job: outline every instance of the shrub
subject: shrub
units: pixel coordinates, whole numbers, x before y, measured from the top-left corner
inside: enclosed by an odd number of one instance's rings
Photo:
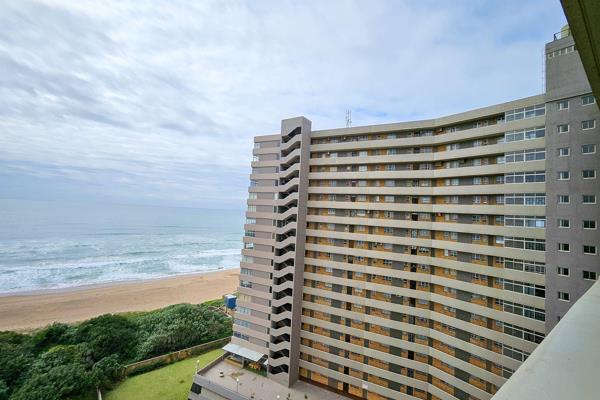
[[[182,349],[231,335],[231,321],[227,316],[211,310],[205,305],[179,304],[170,306],[156,312],[140,316],[138,320],[139,331],[142,336],[137,353],[139,359],[143,359]]]
[[[63,399],[83,392],[89,389],[92,383],[90,370],[91,365],[86,359],[87,350],[85,345],[59,345],[42,354],[32,365],[27,378],[17,391],[11,396],[11,400],[26,400],[30,399],[45,400]]]
[[[106,388],[110,388],[112,384],[120,379],[123,366],[119,363],[117,355],[113,355],[106,357],[94,364],[91,372],[92,374],[92,381],[95,387]]]
[[[53,324],[33,334],[30,339],[30,342],[33,352],[37,354],[45,351],[58,344],[67,344],[72,343],[72,338],[71,338],[73,331],[72,327],[63,323],[53,323]]]
[[[92,359],[98,361],[105,357],[112,355],[117,355],[120,360],[129,360],[133,355],[132,349],[137,345],[137,330],[135,325],[127,318],[123,316],[110,314],[106,314],[81,323],[77,328],[75,335],[77,342],[87,342],[91,351]]]

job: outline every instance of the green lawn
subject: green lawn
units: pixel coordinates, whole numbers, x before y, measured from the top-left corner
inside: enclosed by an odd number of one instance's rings
[[[206,365],[223,354],[223,350],[216,349],[202,355],[183,360],[150,372],[128,378],[114,389],[103,396],[105,400],[186,400],[191,387],[192,381],[196,366],[196,360],[200,360],[201,367]]]

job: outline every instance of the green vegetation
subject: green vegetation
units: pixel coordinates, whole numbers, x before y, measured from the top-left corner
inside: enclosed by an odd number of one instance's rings
[[[203,367],[223,354],[223,350],[216,349],[197,357],[193,357],[147,373],[131,377],[120,384],[113,390],[103,395],[106,400],[179,400],[186,399],[192,383],[192,379],[196,366],[196,360],[200,360],[200,367]]]
[[[75,325],[56,323],[31,334],[22,334],[14,332],[0,332],[0,400],[49,400],[68,399],[77,400],[86,398],[98,387],[106,389],[111,387],[120,379],[123,365],[226,337],[231,335],[231,320],[208,305],[177,304],[157,311],[119,315],[106,314]]]

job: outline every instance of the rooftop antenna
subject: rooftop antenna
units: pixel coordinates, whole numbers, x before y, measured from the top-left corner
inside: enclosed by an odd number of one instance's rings
[[[351,126],[352,122],[351,115],[351,110],[349,109],[347,109],[345,118],[346,126],[347,128]]]

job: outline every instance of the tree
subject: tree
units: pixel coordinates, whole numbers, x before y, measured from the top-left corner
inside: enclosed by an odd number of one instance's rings
[[[0,380],[0,400],[8,400],[9,398],[9,389],[6,383],[2,380]]]
[[[61,323],[53,323],[53,324],[33,334],[30,339],[33,352],[37,354],[45,351],[58,344],[68,344],[72,341],[70,335],[72,329],[69,325]]]
[[[30,347],[28,343],[28,336],[19,334],[12,332],[0,332],[0,380],[9,388],[9,392],[23,381],[30,367],[34,360],[34,358],[30,351]]]
[[[120,364],[116,355],[112,355],[104,358],[95,364],[92,369],[92,382],[95,387],[106,388],[110,388],[114,382],[118,381],[121,377],[122,365]]]
[[[91,389],[92,383],[90,370],[92,365],[86,360],[87,349],[85,345],[59,345],[42,354],[33,364],[24,383],[13,393],[10,400],[27,400],[31,399],[44,400],[64,399],[69,397],[78,395]]]
[[[119,360],[127,360],[131,358],[133,354],[132,349],[134,349],[137,343],[137,326],[124,316],[118,315],[106,314],[84,322],[77,327],[76,338],[77,342],[87,342],[91,351],[92,359],[98,361],[105,357],[115,354],[119,357]]]
[[[227,316],[209,309],[206,305],[177,304],[158,311],[142,315],[138,319],[140,337],[138,352],[138,358],[142,359],[189,347],[227,336],[231,334],[231,321]]]

